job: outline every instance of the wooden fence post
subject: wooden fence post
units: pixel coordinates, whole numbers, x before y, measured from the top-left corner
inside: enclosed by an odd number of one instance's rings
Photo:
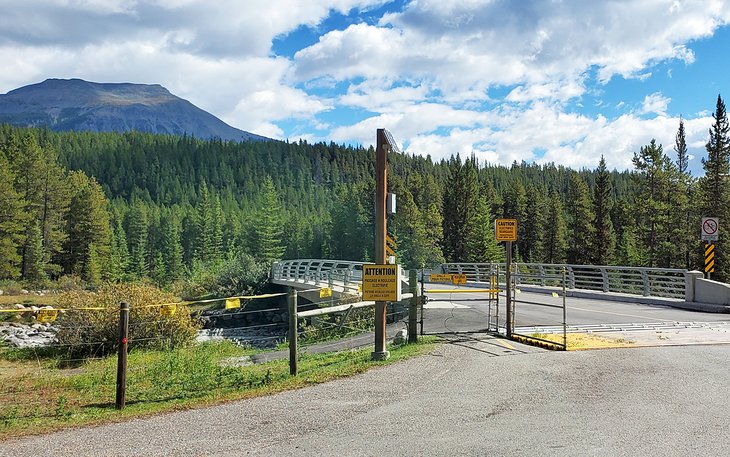
[[[118,363],[117,372],[116,395],[116,409],[120,410],[124,408],[125,404],[126,382],[127,360],[129,315],[130,309],[129,304],[125,302],[120,302],[119,332]]]

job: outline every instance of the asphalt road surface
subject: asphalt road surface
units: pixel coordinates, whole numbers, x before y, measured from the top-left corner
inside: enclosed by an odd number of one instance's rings
[[[0,456],[306,456],[424,456],[567,456],[641,456],[730,455],[728,387],[730,383],[730,347],[724,345],[617,349],[593,351],[551,352],[512,343],[515,351],[481,350],[503,346],[488,336],[473,335],[440,347],[432,354],[370,371],[361,375],[290,392],[191,411],[178,412],[123,423],[64,431],[50,435],[0,443]]]
[[[657,305],[651,305],[614,301],[566,297],[567,324],[577,330],[594,328],[603,324],[622,324],[627,328],[645,325],[688,323],[707,323],[730,324],[730,314],[700,312]],[[488,293],[465,293],[459,292],[470,288],[459,288],[449,285],[428,284],[425,289],[453,289],[454,293],[426,293],[430,300],[424,307],[424,330],[428,333],[440,333],[473,331],[487,328],[487,319],[491,312],[492,323],[496,322],[496,307],[488,305]],[[553,327],[562,324],[562,298],[544,294],[522,292],[515,295],[515,327]],[[500,297],[499,312],[499,326],[505,327],[505,299],[502,293]]]

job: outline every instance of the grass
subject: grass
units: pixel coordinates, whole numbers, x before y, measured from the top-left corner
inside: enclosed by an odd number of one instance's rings
[[[227,342],[206,343],[170,351],[139,350],[130,352],[128,362],[126,409],[114,409],[117,357],[83,361],[70,368],[59,368],[61,357],[42,356],[33,350],[18,350],[0,346],[0,440],[31,434],[44,433],[67,427],[112,422],[169,411],[216,404],[226,401],[254,397],[307,386],[363,372],[375,366],[381,366],[431,351],[436,346],[436,338],[424,338],[417,344],[390,347],[391,357],[385,362],[370,361],[371,348],[346,352],[304,355],[299,359],[299,376],[289,376],[288,360],[279,360],[264,364],[241,367],[219,365],[222,359],[250,355],[255,352]]]
[[[12,305],[18,303],[26,305],[52,305],[56,304],[58,295],[52,294],[43,295],[43,296],[32,294],[6,295],[0,295],[0,308],[10,307],[7,305]]]
[[[621,338],[616,339],[599,336],[594,334],[580,333],[567,333],[567,350],[576,350],[599,349],[607,348],[630,347],[634,346],[634,342]],[[551,334],[537,333],[529,336],[562,344],[563,342],[563,334]]]

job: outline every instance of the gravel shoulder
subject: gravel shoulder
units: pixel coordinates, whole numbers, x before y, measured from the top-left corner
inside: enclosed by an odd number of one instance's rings
[[[730,441],[726,436],[730,415],[727,387],[730,383],[730,347],[724,346],[657,347],[568,352],[514,351],[498,356],[460,344],[444,344],[432,354],[371,370],[365,374],[299,390],[211,407],[96,427],[84,428],[0,443],[0,456],[109,456],[372,455],[659,455],[666,456],[695,454],[730,455]]]

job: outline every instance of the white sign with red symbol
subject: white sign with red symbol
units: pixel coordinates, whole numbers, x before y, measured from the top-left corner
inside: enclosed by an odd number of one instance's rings
[[[715,217],[703,217],[701,227],[701,237],[702,241],[714,241],[718,240],[719,226],[719,218]]]

